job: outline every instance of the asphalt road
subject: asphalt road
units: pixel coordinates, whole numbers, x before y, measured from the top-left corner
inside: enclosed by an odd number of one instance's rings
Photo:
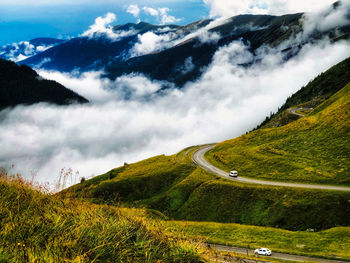
[[[297,108],[290,108],[289,107],[288,112],[294,115],[301,116],[299,117],[304,117],[304,115],[297,112],[297,110],[300,110]]]
[[[207,161],[204,156],[205,153],[215,147],[215,143],[211,145],[207,145],[203,146],[193,153],[192,158],[195,163],[199,166],[206,170],[226,179],[227,179],[243,183],[255,184],[276,186],[289,187],[305,188],[312,189],[331,190],[342,191],[350,191],[350,187],[342,186],[318,185],[313,184],[291,183],[286,182],[270,181],[254,179],[238,176],[237,178],[229,176],[229,173],[222,170],[216,167]],[[240,168],[235,168],[238,170]]]
[[[273,252],[272,250],[272,254],[271,257],[274,258],[284,260],[294,261],[305,262],[313,262],[332,263],[337,263],[348,262],[346,261],[335,260],[316,258],[303,256],[288,254]],[[229,246],[217,245],[212,244],[210,247],[216,250],[217,250],[225,252],[231,252],[241,254],[247,254],[247,249],[243,248],[233,247]],[[254,250],[250,249],[248,249],[249,256],[250,255],[254,255]],[[269,257],[265,257],[263,258],[267,258]]]

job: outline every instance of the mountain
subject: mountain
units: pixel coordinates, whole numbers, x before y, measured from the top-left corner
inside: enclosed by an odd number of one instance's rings
[[[4,46],[0,47],[0,58],[17,62],[18,61],[23,60],[29,57],[34,56],[54,46],[64,42],[64,40],[49,38],[38,38],[28,41],[22,41],[18,43],[9,44]]]
[[[20,104],[32,104],[42,102],[54,103],[60,105],[64,105],[72,103],[84,103],[89,102],[84,98],[56,82],[43,79],[37,74],[37,72],[25,65],[18,66],[16,63],[0,59],[0,110],[9,107],[13,107]]]
[[[281,109],[289,110],[289,115],[296,115],[294,120],[283,115],[283,110],[257,130],[237,138],[220,143],[207,154],[207,158],[215,165],[227,171],[235,168],[243,176],[279,181],[293,181],[309,183],[350,185],[350,162],[348,156],[350,152],[350,102],[350,74],[349,59],[347,59],[322,74],[288,99]]]
[[[350,80],[350,58],[348,58],[334,66],[327,71],[318,76],[304,87],[287,99],[285,103],[280,107],[278,111],[265,119],[257,128],[262,128],[260,127],[269,128],[283,126],[301,117],[293,114],[289,111],[290,108],[295,107],[301,109],[308,109],[310,110],[318,106],[345,86]]]
[[[157,34],[163,34],[178,27],[174,25],[166,26],[158,26],[143,22],[136,24],[130,23],[123,25],[114,26],[115,38],[111,38],[105,35],[101,35],[85,36],[74,38],[46,51],[22,61],[19,63],[31,66],[39,66],[46,69],[62,71],[70,71],[78,69],[82,71],[97,70],[101,69],[112,61],[119,62],[129,57],[129,50],[138,42],[138,36],[148,32],[154,32]]]
[[[350,22],[346,24],[325,26],[317,26],[316,21],[320,21],[337,14],[342,5],[340,1],[316,17],[308,16],[302,13],[280,16],[258,15],[240,15],[224,20],[213,21],[209,19],[201,20],[185,26],[157,26],[146,23],[118,25],[113,28],[114,35],[100,34],[76,38],[20,62],[32,66],[39,66],[43,68],[64,71],[78,70],[82,71],[97,70],[104,70],[110,79],[114,79],[125,74],[140,73],[156,80],[163,80],[181,87],[187,82],[197,79],[211,62],[214,54],[222,47],[234,41],[241,41],[247,45],[255,57],[251,64],[258,63],[261,58],[259,54],[259,47],[270,47],[281,53],[283,59],[287,60],[297,54],[304,45],[316,42],[327,37],[333,41],[338,41],[342,39],[349,39],[350,34]],[[350,10],[346,10],[349,18]]]

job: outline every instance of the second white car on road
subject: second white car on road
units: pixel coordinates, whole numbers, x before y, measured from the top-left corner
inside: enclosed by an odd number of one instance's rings
[[[271,256],[269,255],[271,255],[271,251],[267,248],[258,248],[260,249],[255,249],[254,253],[257,255]]]
[[[234,171],[230,171],[229,176],[232,177],[238,177],[238,172],[233,170]]]

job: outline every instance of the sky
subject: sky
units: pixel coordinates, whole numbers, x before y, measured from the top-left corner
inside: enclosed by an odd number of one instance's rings
[[[96,17],[102,16],[109,12],[115,13],[117,17],[115,24],[122,24],[130,22],[137,22],[138,19],[126,11],[131,2],[127,1],[101,1],[96,1],[92,2],[86,1],[69,1],[75,4],[71,4],[67,1],[35,1],[37,4],[28,4],[29,1],[0,1],[0,45],[29,40],[38,37],[68,38],[77,36],[86,30],[94,21]],[[209,16],[209,9],[207,5],[200,0],[193,0],[191,1],[179,1],[175,2],[169,1],[135,1],[135,3],[141,7],[146,6],[154,8],[160,8],[165,7],[170,9],[169,14],[179,19],[176,24],[184,25],[203,18]],[[152,23],[158,23],[157,18],[142,13],[140,18],[144,21]],[[100,4],[93,4],[97,2]]]
[[[216,0],[158,0],[154,1],[148,0],[137,0],[133,1],[119,0],[102,0],[98,1],[86,0],[34,0],[0,0],[0,45],[8,44],[21,41],[26,41],[38,37],[69,38],[77,36],[84,31],[94,22],[95,18],[110,12],[114,13],[117,17],[116,24],[121,24],[129,22],[136,22],[140,19],[147,22],[154,23],[161,22],[153,16],[141,11],[140,17],[136,17],[126,11],[130,5],[136,5],[141,9],[144,7],[149,7],[154,9],[161,8],[169,8],[169,14],[177,19],[175,24],[184,25],[203,18],[213,17],[230,16],[244,13],[263,14],[280,14],[308,11],[315,11],[327,5],[331,4],[335,0],[310,0],[306,1],[296,0],[242,0],[238,1]]]

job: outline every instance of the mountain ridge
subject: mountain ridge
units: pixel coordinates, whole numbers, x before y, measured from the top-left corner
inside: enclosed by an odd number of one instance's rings
[[[67,88],[57,82],[43,79],[37,74],[37,72],[27,66],[23,65],[19,66],[13,62],[0,59],[0,110],[10,107],[14,107],[21,104],[28,105],[42,102],[46,102],[61,105],[65,105],[73,103],[86,103],[89,101]]]

